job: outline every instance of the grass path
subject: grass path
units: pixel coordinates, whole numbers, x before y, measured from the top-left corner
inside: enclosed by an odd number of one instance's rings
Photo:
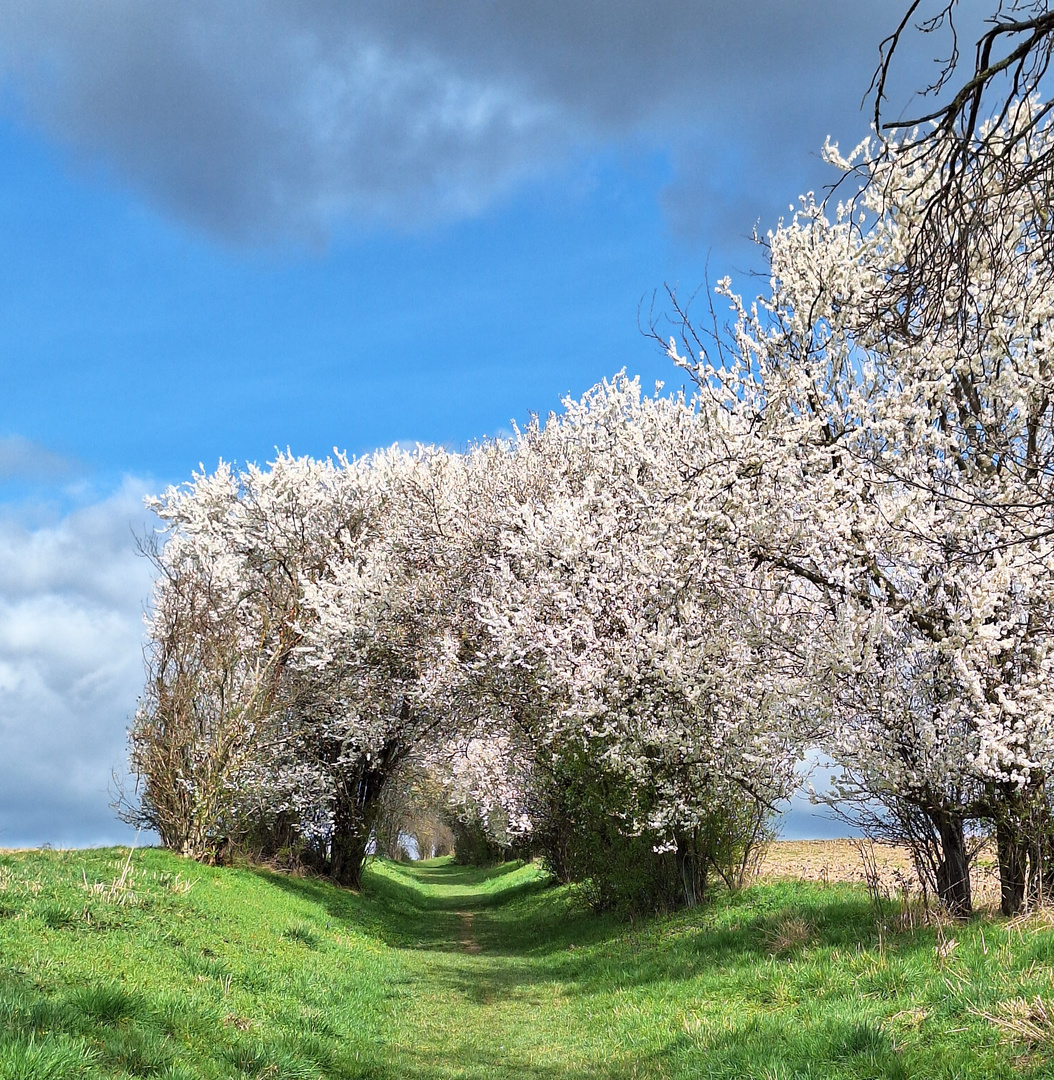
[[[204,868],[159,851],[137,851],[123,880],[128,851],[0,853],[0,1080],[125,1080],[136,1076],[175,1080],[633,1080],[707,1078],[726,1080],[1054,1079],[1054,932],[1048,919],[897,930],[892,909],[877,918],[861,889],[783,880],[715,897],[708,907],[631,925],[589,914],[571,888],[548,888],[538,868],[516,864],[481,871],[441,861],[410,866],[374,862],[362,894],[263,870]]]
[[[412,991],[401,1002],[399,1025],[412,1036],[391,1062],[391,1074],[415,1077],[476,1077],[575,1078],[641,1075],[639,1063],[626,1072],[609,1051],[598,1055],[589,1044],[588,1029],[596,1019],[566,1007],[570,1001],[563,973],[550,968],[554,947],[563,953],[570,943],[547,941],[534,922],[542,881],[533,867],[480,870],[442,861],[381,869],[387,881],[401,885],[405,901],[418,908],[420,941],[405,943],[405,956],[415,975]],[[444,941],[450,913],[457,921],[450,942]]]
[[[1035,1009],[1054,999],[1054,938],[1045,920],[1015,927],[1004,923],[892,933],[878,925],[860,890],[785,882],[718,898],[712,907],[630,927],[590,915],[564,890],[538,891],[528,868],[484,872],[442,863],[379,867],[375,887],[383,880],[396,884],[420,913],[421,939],[403,946],[415,980],[399,1011],[399,1028],[409,1036],[385,1075],[430,1078],[526,1077],[541,1080],[665,1077],[837,1078],[1052,1077],[1053,1007],[1044,1022]],[[441,930],[453,904],[460,924],[452,931]]]

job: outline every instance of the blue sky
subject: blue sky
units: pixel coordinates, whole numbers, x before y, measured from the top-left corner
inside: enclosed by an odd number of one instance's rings
[[[708,2],[551,2],[233,3],[24,0],[0,11],[0,816],[0,846],[97,844],[127,837],[108,807],[111,770],[122,771],[124,731],[142,679],[141,634],[151,575],[133,540],[148,527],[141,496],[220,460],[265,461],[277,447],[318,456],[417,440],[459,446],[550,408],[620,370],[677,385],[681,375],[638,330],[638,306],[668,282],[688,294],[710,279],[763,267],[750,230],[771,228],[800,192],[831,182],[817,154],[826,134],[853,145],[868,131],[861,107],[882,38],[903,14],[897,2],[767,0],[742,9]],[[906,56],[905,87],[920,85],[930,73],[920,52]],[[819,834],[826,828],[801,811],[787,831]]]
[[[265,459],[278,446],[319,455],[340,447],[356,453],[400,439],[457,443],[495,431],[532,410],[544,412],[624,365],[651,378],[675,375],[665,358],[637,332],[637,304],[673,274],[695,285],[704,275],[705,254],[668,236],[657,197],[672,169],[661,150],[632,161],[601,153],[579,166],[576,175],[535,178],[513,196],[467,219],[432,223],[415,230],[335,236],[321,249],[292,246],[247,250],[223,246],[63,163],[62,153],[10,125],[0,136],[0,156],[26,165],[4,183],[0,228],[19,244],[19,257],[0,267],[0,364],[11,373],[5,409],[6,429],[74,461],[90,474],[118,476],[130,469],[167,479],[183,479],[200,461]]]

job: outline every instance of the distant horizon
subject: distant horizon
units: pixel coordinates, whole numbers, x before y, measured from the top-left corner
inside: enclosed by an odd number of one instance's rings
[[[833,817],[812,809],[806,800],[792,800],[792,807],[783,813],[778,820],[777,840],[807,840],[852,839],[861,834],[848,831],[850,827]],[[0,826],[0,849],[9,851],[50,849],[55,850],[88,850],[111,847],[128,847],[135,839],[137,831],[130,826],[120,825],[118,818],[118,826],[111,838],[105,833],[98,840],[87,839],[79,842],[65,843],[60,840],[10,844],[4,843],[3,828]],[[160,847],[160,839],[156,834],[144,832],[136,847]]]

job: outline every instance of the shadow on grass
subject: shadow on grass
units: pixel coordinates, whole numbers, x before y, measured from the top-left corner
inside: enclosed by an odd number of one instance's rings
[[[343,928],[375,937],[392,947],[451,952],[461,951],[460,920],[453,910],[428,912],[416,902],[414,890],[385,879],[382,889],[375,888],[375,881],[369,881],[361,892],[338,887],[325,880],[284,874],[257,867],[251,871],[273,886],[319,907],[333,924]]]
[[[547,958],[545,977],[601,988],[615,976],[621,986],[690,978],[706,970],[779,959],[789,961],[812,949],[867,949],[876,943],[875,917],[866,899],[848,888],[841,894],[795,883],[783,888],[748,889],[734,894],[716,892],[706,906],[635,924],[591,912],[573,890],[553,887],[548,879],[532,879],[491,892],[476,892],[467,885],[499,880],[519,869],[462,867],[448,863],[409,867],[400,863],[396,873],[366,869],[363,892],[341,889],[324,880],[290,876],[262,869],[253,871],[273,885],[321,907],[336,924],[373,935],[393,947],[450,953],[465,951],[461,912],[474,914],[473,934],[485,957],[506,960]],[[489,999],[507,982],[520,986],[535,980],[515,963],[499,976],[480,970],[481,989],[472,991],[473,999]],[[895,946],[901,953],[934,948],[930,931],[898,935]],[[419,882],[427,888],[464,888],[463,892],[434,895],[417,886]]]
[[[525,865],[524,860],[515,860],[486,867],[458,864],[449,857],[444,857],[439,859],[397,864],[400,870],[425,883],[444,886],[473,886],[496,880],[515,872]]]
[[[771,903],[771,889],[715,896],[708,906],[651,920],[636,928],[611,917],[599,917],[569,900],[566,889],[475,917],[475,932],[484,958],[494,961],[454,972],[452,987],[475,1001],[490,1001],[533,982],[562,982],[567,993],[591,994],[664,983],[675,983],[718,973],[766,969],[776,973],[790,964],[825,962],[827,957],[856,954],[878,947],[878,934],[869,902],[847,890],[844,895],[821,895],[815,890],[790,890],[779,905]],[[886,950],[906,961],[933,959],[934,930],[923,929],[884,938]]]
[[[421,911],[477,911],[504,905],[516,899],[544,891],[552,887],[552,880],[545,876],[537,876],[513,883],[504,884],[503,879],[521,869],[525,864],[520,862],[492,868],[465,867],[449,862],[422,866],[410,864],[389,864],[385,869],[371,872],[369,866],[363,878],[366,893],[388,903],[394,901],[410,905]]]
[[[382,913],[376,911],[375,906],[365,899],[361,893],[338,887],[326,879],[284,873],[263,867],[246,866],[248,872],[274,886],[322,908],[333,920],[342,924],[353,924],[369,931],[373,929],[373,924],[381,919]]]
[[[437,955],[427,979],[443,995],[476,1006],[498,1006],[510,1000],[546,1012],[556,984],[565,997],[602,1000],[622,991],[675,992],[675,986],[701,979],[700,986],[742,981],[745,997],[763,1012],[774,1006],[785,977],[805,995],[820,991],[847,1014],[811,1023],[809,1038],[824,1046],[824,1054],[860,1054],[882,1064],[874,1075],[899,1075],[885,1041],[868,1029],[846,1026],[864,990],[851,980],[834,976],[848,959],[883,950],[891,965],[876,960],[871,996],[895,991],[899,971],[932,967],[936,932],[924,929],[879,937],[872,908],[859,890],[797,883],[763,886],[732,894],[715,891],[707,905],[634,924],[591,912],[572,888],[550,888],[535,880],[516,886],[474,908],[463,897],[421,896],[412,874],[386,872],[367,874],[367,892],[358,895],[317,881],[266,875],[274,884],[323,905],[332,916],[393,946]],[[710,1032],[709,1049],[731,1069],[734,1062],[755,1060],[772,1032],[738,1024],[731,1033]],[[783,1059],[808,1063],[809,1056],[794,1033],[786,1033]],[[423,867],[432,882],[464,882],[458,867]],[[473,912],[470,932],[480,952],[465,952],[465,921],[457,912]],[[670,1043],[670,1054],[697,1054],[698,1046],[690,1039],[679,1049]],[[526,1076],[591,1075],[539,1071]],[[490,1066],[480,1060],[481,1077]]]

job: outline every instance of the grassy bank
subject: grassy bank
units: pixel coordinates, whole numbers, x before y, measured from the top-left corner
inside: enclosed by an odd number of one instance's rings
[[[527,1077],[542,1080],[648,1077],[820,1077],[1054,1077],[1054,933],[1043,919],[897,931],[875,917],[863,890],[841,885],[780,880],[716,899],[709,908],[629,926],[583,912],[572,889],[548,889],[535,867],[512,864],[483,872],[440,862],[406,867],[375,863],[362,896],[317,882],[250,869],[208,869],[156,851],[96,851],[0,854],[0,1077],[341,1078]]]

